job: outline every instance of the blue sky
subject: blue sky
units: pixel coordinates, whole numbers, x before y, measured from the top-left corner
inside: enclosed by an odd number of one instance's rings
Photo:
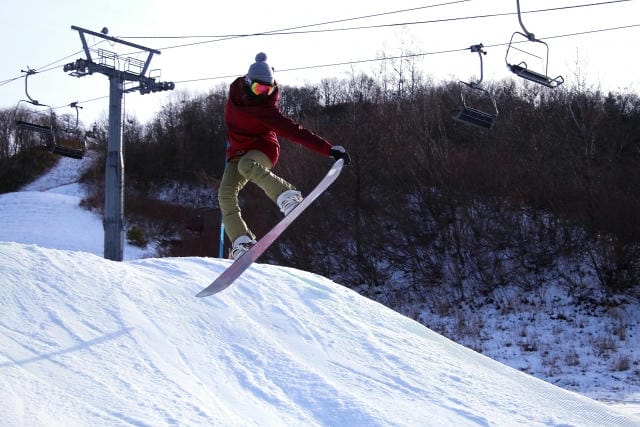
[[[353,70],[374,74],[381,68],[378,62],[279,72],[296,68],[374,59],[382,55],[395,56],[407,51],[416,53],[451,52],[417,57],[416,64],[426,76],[438,80],[450,78],[468,80],[479,73],[476,55],[461,50],[473,44],[498,45],[508,42],[513,32],[521,30],[516,15],[468,20],[461,17],[516,12],[516,2],[511,0],[427,1],[412,0],[349,2],[330,0],[322,2],[274,1],[268,3],[247,0],[240,3],[187,0],[171,3],[143,0],[100,2],[26,0],[7,4],[0,19],[3,60],[0,64],[0,83],[20,75],[21,68],[53,69],[30,77],[29,91],[33,98],[58,108],[57,113],[73,112],[66,105],[74,101],[82,101],[81,119],[89,123],[107,112],[109,83],[105,76],[95,75],[78,78],[67,76],[62,70],[63,64],[84,56],[79,37],[72,25],[98,31],[106,26],[114,37],[249,34],[377,14],[381,16],[338,23],[306,30],[441,20],[445,22],[346,31],[247,37],[175,48],[169,47],[196,42],[203,39],[126,39],[163,52],[153,58],[151,69],[160,69],[160,80],[177,82],[175,93],[127,94],[125,105],[127,111],[145,122],[169,97],[190,96],[230,82],[232,78],[219,78],[244,74],[258,51],[266,51],[280,83],[294,85],[319,82],[324,77],[346,78]],[[578,81],[607,90],[628,89],[639,90],[633,49],[640,40],[640,27],[557,38],[547,37],[640,24],[640,6],[636,0],[522,15],[527,30],[548,42],[550,48],[549,75],[562,74],[570,85]],[[488,47],[485,59],[485,80],[511,78],[504,61],[506,46]],[[13,107],[24,95],[23,79],[0,85],[0,107]],[[521,0],[522,11],[599,3],[586,0]],[[102,44],[100,48],[117,50],[117,46]],[[415,9],[404,13],[385,14],[406,9]]]

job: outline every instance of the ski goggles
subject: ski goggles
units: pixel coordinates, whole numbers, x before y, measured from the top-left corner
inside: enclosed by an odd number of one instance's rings
[[[267,95],[267,96],[272,94],[275,88],[275,85],[271,85],[262,83],[257,81],[252,81],[250,84],[250,89],[253,94],[258,96],[263,95]]]

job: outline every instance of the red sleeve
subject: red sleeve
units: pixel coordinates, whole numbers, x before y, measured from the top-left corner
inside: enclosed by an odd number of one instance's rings
[[[254,117],[276,132],[276,134],[291,141],[302,145],[316,152],[328,157],[332,144],[323,138],[308,130],[299,124],[283,115],[276,106],[264,106],[256,109]]]

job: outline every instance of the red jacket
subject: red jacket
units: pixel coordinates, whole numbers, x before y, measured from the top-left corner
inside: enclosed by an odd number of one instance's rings
[[[278,110],[279,90],[277,86],[272,94],[266,97],[257,97],[250,93],[243,77],[239,77],[231,84],[225,112],[225,119],[227,128],[229,144],[227,152],[227,160],[242,155],[250,150],[260,150],[268,156],[274,166],[278,161],[280,149],[278,135],[308,148],[322,155],[329,156],[329,152],[332,146],[329,142],[286,117]]]

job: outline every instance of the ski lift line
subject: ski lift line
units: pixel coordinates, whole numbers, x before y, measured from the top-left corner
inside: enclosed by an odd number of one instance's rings
[[[244,34],[209,36],[217,39],[167,46],[160,49],[166,50],[219,42],[233,39],[246,37],[267,36],[292,35],[309,34],[374,29],[413,25],[441,23],[458,21],[475,19],[479,19],[517,15],[517,12],[503,12],[499,13],[487,14],[469,16],[407,22],[349,27],[300,31],[276,30],[269,32],[252,33]],[[529,13],[540,13],[579,8],[605,5],[633,1],[631,0],[612,0],[601,2],[577,5],[564,6],[526,11],[521,12],[522,14]],[[175,36],[171,38],[187,38],[188,36],[181,37]]]
[[[82,50],[77,51],[72,54],[68,55],[50,63],[41,67],[40,66],[41,71],[57,70],[59,66],[58,64],[71,58],[80,54],[84,53],[84,50],[80,49]],[[95,51],[95,47],[101,44],[106,42],[106,40],[101,40],[89,46],[89,50]]]
[[[84,53],[82,52],[84,51],[80,50],[69,55],[52,62],[43,66],[39,68],[41,69],[45,69],[45,71],[49,71],[48,67],[52,67],[49,69],[57,69],[59,63],[64,61],[79,54]],[[95,46],[94,44],[92,47]]]
[[[631,24],[627,25],[602,29],[589,30],[587,31],[570,33],[559,35],[549,36],[543,38],[548,40],[552,39],[583,35],[604,32],[634,28],[640,27],[640,24]]]
[[[460,49],[455,49],[424,53],[393,56],[387,56],[383,58],[368,59],[333,63],[289,68],[276,70],[278,73],[298,71],[312,69],[325,68],[374,62],[378,62],[384,60],[403,59],[407,58],[431,55],[458,52],[470,49],[467,47]],[[238,77],[236,74],[232,75],[209,77],[199,78],[179,81],[175,81],[176,84],[181,83],[189,83],[201,81],[225,79]]]
[[[638,24],[632,24],[614,27],[599,29],[589,30],[580,32],[568,33],[556,35],[546,36],[541,38],[547,40],[562,38],[578,36],[586,35],[605,32],[621,30],[636,28],[640,27],[640,23]],[[512,43],[508,42],[504,43],[497,43],[485,45],[486,48],[500,47],[507,46],[510,44],[528,43],[528,40],[521,40],[519,41],[515,41]],[[428,55],[429,53],[423,54]]]
[[[317,23],[285,28],[276,30],[269,30],[264,32],[249,34],[207,35],[175,36],[136,36],[120,37],[125,39],[129,38],[132,39],[177,39],[200,38],[236,38],[259,35],[277,33],[287,31],[326,25],[377,17],[426,9],[468,2],[473,0],[456,0],[453,1],[429,5],[405,9],[393,11],[372,14]]]
[[[351,61],[337,63],[316,65],[299,67],[277,70],[279,72],[290,72],[320,68],[325,68],[348,65],[354,65],[364,63],[386,60],[404,59],[406,58],[463,52],[469,50],[469,46],[464,48],[429,52],[372,59]],[[640,27],[640,23],[628,25],[563,34],[544,37],[546,39],[552,39],[579,36],[598,33],[636,28]],[[230,75],[207,77],[175,81],[176,84],[184,84],[204,81],[228,79],[237,77],[237,74]],[[81,104],[88,103],[109,98],[109,95],[78,101],[77,102]],[[504,43],[497,43],[484,45],[485,48],[494,48],[508,46],[509,42]],[[53,109],[67,108],[69,103],[56,107]],[[514,43],[525,43],[525,41],[518,41]],[[23,78],[24,76],[18,77]]]
[[[306,32],[287,32],[292,30],[332,24],[369,18],[430,8],[445,6],[472,1],[473,0],[456,0],[447,2],[413,8],[355,17],[298,26],[256,33],[244,34],[217,35],[215,36],[130,36],[121,38],[148,38],[159,39],[170,38],[175,39],[198,38],[216,38],[216,40],[209,40],[165,47],[160,50],[165,50],[179,48],[224,41],[241,38],[265,35],[290,34],[303,34]]]
[[[8,79],[1,81],[0,82],[0,86],[2,86],[12,82],[18,80],[22,78],[22,76],[16,76],[16,77]]]
[[[438,23],[459,21],[464,20],[479,19],[517,15],[517,13],[511,12],[501,12],[499,13],[476,15],[461,17],[445,18],[429,20],[386,24],[381,24],[366,26],[348,27],[331,29],[287,32],[269,33],[262,33],[250,34],[246,36],[269,35],[283,35],[313,33],[345,31],[367,29],[376,29],[388,27]],[[596,6],[600,6],[614,3],[627,2],[633,0],[612,0],[603,2],[578,5],[564,6],[526,11],[521,12],[521,14],[530,13],[539,13],[557,11],[578,8]]]
[[[370,62],[374,62],[386,60],[392,60],[452,53],[467,51],[469,47],[445,50],[393,56],[389,56],[382,58],[348,61],[336,63],[315,65],[276,70],[278,73],[283,72],[288,72],[297,71],[320,68],[324,68],[348,65],[353,65]],[[548,36],[544,39],[552,39],[591,34],[640,27],[640,24],[634,24],[622,26],[600,29]],[[175,81],[176,84],[182,83],[186,83],[234,78],[238,75],[232,75],[209,77],[181,80]],[[498,43],[484,45],[485,48],[493,48],[507,46],[511,43],[508,42]],[[524,43],[527,41],[515,41],[514,44]]]
[[[268,35],[282,35],[303,34],[306,32],[283,32],[293,29],[324,25],[328,24],[372,17],[385,14],[385,13],[367,16],[350,18],[342,20],[329,21],[324,23],[311,24],[303,26],[287,28],[279,30],[274,30],[262,33],[222,36],[156,36],[152,38],[181,38],[204,37],[227,37],[223,39],[213,40],[163,47],[164,50],[191,46],[222,41],[237,38],[244,37]],[[362,29],[377,28],[385,26],[394,26],[424,24],[463,20],[507,16],[517,14],[513,12],[502,13],[443,19],[437,20],[412,22],[393,24],[386,24],[374,26],[357,27],[340,29],[318,30],[312,32],[342,31]],[[633,0],[611,0],[609,1],[586,4],[527,11],[522,11],[521,14],[530,13],[536,13],[583,7],[598,6],[631,1]],[[46,68],[52,65],[61,62],[78,53],[72,54],[39,68],[41,72],[45,72],[58,68],[56,67]],[[2,86],[22,78],[24,76],[18,76],[0,81],[0,86]],[[444,6],[456,3],[470,1],[472,0],[460,0],[451,2],[422,7],[422,8],[431,7]],[[103,39],[90,46],[91,48],[106,41]],[[137,36],[135,37],[122,37],[125,38],[151,38],[153,37]],[[399,13],[403,11],[386,12],[386,14]],[[405,11],[415,10],[421,8],[405,9]]]
[[[85,100],[75,101],[70,104],[60,105],[61,106],[51,107],[55,110],[69,107],[70,105],[74,103],[79,104],[83,104],[92,102],[104,99],[108,99],[110,95],[104,95],[106,96],[97,97]],[[84,108],[82,107],[78,105],[79,108]]]
[[[274,35],[286,35],[301,34],[313,32],[345,31],[349,30],[370,29],[393,26],[425,24],[474,19],[508,16],[518,14],[513,12],[500,13],[454,18],[447,18],[436,20],[411,22],[391,24],[383,24],[375,26],[354,27],[350,28],[317,30],[313,31],[287,32],[288,30],[323,25],[336,22],[342,22],[350,20],[363,19],[368,16],[350,18],[323,23],[311,24],[298,27],[294,27],[260,33],[223,36],[158,36],[153,38],[176,38],[207,37],[226,37],[222,39],[210,40],[164,47],[159,50],[165,50],[218,42],[231,39],[244,37]],[[522,11],[521,14],[530,13],[536,13],[583,7],[598,6],[616,3],[627,2],[633,0],[612,0],[603,2],[535,10],[529,11]],[[52,65],[60,62],[83,51],[79,51],[39,68],[41,72],[45,72],[58,68],[56,67],[46,68]],[[0,81],[0,86],[2,86],[22,78],[24,76],[18,76]],[[443,6],[461,2],[472,1],[470,0],[460,0],[452,2],[438,4],[424,7],[432,7]],[[106,41],[103,39],[90,46],[91,48]],[[135,37],[122,37],[125,38],[150,38],[152,37],[137,36]],[[403,12],[401,11],[394,11],[387,14]],[[133,52],[126,55],[133,54],[139,52]],[[407,12],[414,9],[406,9]],[[599,31],[609,31],[607,29]]]
[[[58,63],[62,62],[83,52],[83,50],[80,50],[73,53],[43,66],[36,68],[38,73],[42,73],[58,69]],[[2,86],[9,83],[23,78],[22,74],[21,76],[17,76],[6,80],[0,81],[0,86]],[[105,42],[105,40],[100,40],[89,47],[92,49],[99,44]]]

